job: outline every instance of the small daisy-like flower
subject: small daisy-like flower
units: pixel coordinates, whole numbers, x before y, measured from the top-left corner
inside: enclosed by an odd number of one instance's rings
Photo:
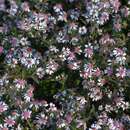
[[[24,110],[22,113],[22,119],[28,120],[27,119],[31,118],[31,113],[33,113],[29,110]]]
[[[118,67],[120,68],[117,68],[117,71],[116,76],[119,77],[124,78],[126,75],[126,68],[122,67]]]
[[[26,84],[26,81],[22,79],[15,79],[14,81],[15,85],[18,90],[20,89],[24,89]]]
[[[120,64],[121,66],[123,64],[124,65],[126,61],[126,54],[123,50],[119,48],[115,48],[113,51],[113,56],[115,56],[116,60],[115,58],[115,62]]]
[[[83,27],[80,27],[79,30],[79,34],[83,35],[87,33],[87,29],[84,25]]]
[[[48,119],[48,117],[43,113],[42,113],[36,117],[36,122],[40,125],[47,125]]]
[[[36,74],[40,79],[44,77],[43,76],[45,75],[45,70],[41,67],[40,67],[36,70]]]
[[[89,63],[84,65],[84,70],[80,72],[80,76],[86,79],[89,78],[91,78],[93,76],[93,72],[94,68],[93,70],[93,64]]]
[[[89,89],[90,92],[88,94],[90,98],[94,101],[97,101],[102,99],[103,95],[99,87],[94,87]]]
[[[6,117],[4,121],[7,126],[10,127],[14,126],[16,123],[16,122],[11,116],[7,116],[9,117]]]
[[[69,32],[74,31],[76,31],[78,29],[78,25],[73,22],[74,23],[70,23],[69,28],[68,32],[69,30]]]
[[[119,112],[118,111],[118,109],[123,108],[121,109],[125,110],[129,108],[129,103],[125,101],[123,97],[115,97],[114,100],[116,106],[115,107],[115,111]]]
[[[93,55],[93,46],[90,45],[92,44],[87,44],[89,45],[85,45],[84,54],[85,52],[85,57],[91,58]]]
[[[8,109],[7,103],[6,105],[4,102],[0,101],[0,113],[2,113]]]
[[[76,58],[74,53],[72,52],[71,51],[68,55],[67,60],[71,61],[75,59]]]
[[[107,12],[103,12],[101,15],[100,19],[102,24],[104,24],[108,19],[109,21],[109,13]]]
[[[119,0],[113,0],[115,1],[111,0],[110,0],[110,2],[114,8],[115,13],[117,13],[121,4]]]
[[[67,60],[67,58],[69,55],[71,51],[69,48],[67,48],[63,47],[62,50],[62,52],[59,56],[59,58],[63,61]]]
[[[29,45],[29,41],[27,41],[27,38],[23,37],[22,37],[19,42],[21,42],[19,43],[23,46]]]
[[[113,26],[114,30],[118,32],[119,30],[120,32],[122,28],[122,24],[121,21],[122,23],[120,15],[116,15],[113,22]]]
[[[59,65],[53,60],[50,60],[48,64],[46,66],[46,70],[45,68],[46,73],[50,75],[54,73],[58,68]]]

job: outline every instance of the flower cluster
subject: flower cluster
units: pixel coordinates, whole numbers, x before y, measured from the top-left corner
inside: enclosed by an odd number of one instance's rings
[[[130,32],[130,28],[129,24],[130,20],[130,0],[27,0],[0,0],[0,14],[1,18],[0,23],[0,130],[67,130],[130,130],[130,90],[129,86],[130,82]]]

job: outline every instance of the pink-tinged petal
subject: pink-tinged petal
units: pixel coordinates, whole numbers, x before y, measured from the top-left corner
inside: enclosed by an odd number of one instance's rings
[[[0,46],[0,54],[3,53],[3,49],[4,50],[2,46]]]

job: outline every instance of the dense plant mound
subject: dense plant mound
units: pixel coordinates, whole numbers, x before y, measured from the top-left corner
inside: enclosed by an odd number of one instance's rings
[[[130,9],[130,0],[0,0],[0,84],[0,130],[130,130],[130,104],[130,44]]]

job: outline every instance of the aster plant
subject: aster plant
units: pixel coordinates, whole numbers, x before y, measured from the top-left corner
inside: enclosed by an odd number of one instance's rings
[[[130,0],[0,0],[0,84],[0,130],[130,130],[130,47]]]

